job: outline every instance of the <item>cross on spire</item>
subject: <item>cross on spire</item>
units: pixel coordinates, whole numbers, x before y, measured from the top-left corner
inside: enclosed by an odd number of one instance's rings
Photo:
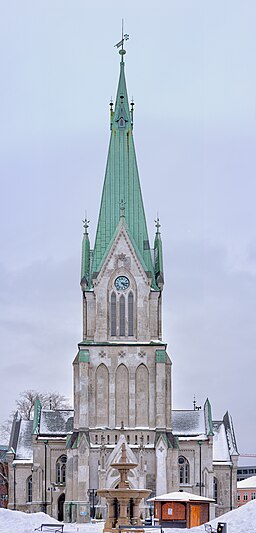
[[[84,230],[84,235],[88,235],[88,229],[90,221],[89,221],[86,216],[85,219],[81,222],[83,222],[83,226],[85,231]]]

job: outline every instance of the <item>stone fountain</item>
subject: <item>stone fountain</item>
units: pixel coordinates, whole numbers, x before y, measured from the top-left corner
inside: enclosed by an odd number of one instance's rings
[[[101,489],[97,491],[97,494],[105,498],[108,506],[108,514],[103,532],[116,532],[119,525],[142,525],[139,513],[139,506],[142,499],[148,497],[151,491],[144,489],[134,489],[129,487],[128,475],[129,471],[137,466],[137,463],[133,463],[127,462],[126,448],[123,442],[121,449],[121,458],[120,462],[111,464],[111,467],[119,471],[120,476],[120,480],[117,488]]]

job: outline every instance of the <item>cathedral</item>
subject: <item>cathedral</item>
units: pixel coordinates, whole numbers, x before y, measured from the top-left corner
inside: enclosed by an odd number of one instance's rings
[[[151,496],[182,490],[215,499],[212,512],[219,515],[235,507],[238,453],[231,416],[227,411],[222,420],[213,421],[210,402],[207,398],[203,407],[184,410],[172,409],[172,364],[162,333],[162,301],[164,293],[164,281],[162,243],[159,220],[157,218],[154,244],[150,245],[134,145],[133,124],[134,104],[129,102],[125,74],[123,39],[120,44],[120,71],[115,102],[110,104],[110,141],[94,246],[91,248],[89,237],[89,222],[85,219],[82,246],[81,279],[83,323],[83,335],[73,362],[74,410],[44,410],[37,400],[32,421],[22,420],[18,413],[14,417],[8,453],[9,473],[9,508],[34,512],[42,510],[61,520],[83,522],[89,520],[91,513],[95,514],[95,505],[99,517],[104,516],[105,503],[97,495],[97,489],[116,487],[119,482],[118,472],[109,466],[120,459],[122,445],[125,444],[128,460],[138,465],[129,476],[130,487],[151,489]],[[148,514],[149,504],[145,501],[140,514]]]

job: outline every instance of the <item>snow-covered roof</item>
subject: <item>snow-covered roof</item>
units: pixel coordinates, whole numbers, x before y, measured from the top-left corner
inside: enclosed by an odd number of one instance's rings
[[[73,410],[42,410],[41,413],[39,434],[44,435],[64,435],[73,429]]]
[[[33,421],[29,420],[21,420],[17,446],[15,459],[20,460],[30,460],[33,458],[32,441],[32,437]]]
[[[256,489],[256,476],[252,476],[247,478],[243,480],[242,480],[237,483],[237,488],[242,489]]]
[[[215,501],[215,500],[201,496],[190,493],[183,491],[176,491],[178,492],[173,492],[157,496],[153,498],[151,498],[147,501],[185,501],[183,502],[194,501],[211,502]]]
[[[199,411],[195,410],[173,410],[172,414],[173,416],[172,420],[173,422],[173,434],[176,436],[195,436],[204,435],[206,432],[205,424],[204,411],[202,410]]]
[[[227,438],[224,423],[222,422],[213,422],[213,429],[214,433],[213,442],[213,461],[216,462],[230,462],[230,456]]]

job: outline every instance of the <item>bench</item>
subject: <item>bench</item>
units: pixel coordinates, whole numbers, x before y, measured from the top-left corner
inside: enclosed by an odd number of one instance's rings
[[[163,533],[163,530],[161,526],[157,526],[153,525],[149,526],[135,525],[119,525],[118,527],[119,533],[123,532],[122,531],[126,532],[137,533],[145,533],[146,530],[153,530],[157,529],[160,530],[161,533]]]
[[[35,528],[35,531],[51,531],[55,533],[63,533],[64,528],[64,524],[54,523],[49,524],[43,523],[42,525],[37,528]]]

